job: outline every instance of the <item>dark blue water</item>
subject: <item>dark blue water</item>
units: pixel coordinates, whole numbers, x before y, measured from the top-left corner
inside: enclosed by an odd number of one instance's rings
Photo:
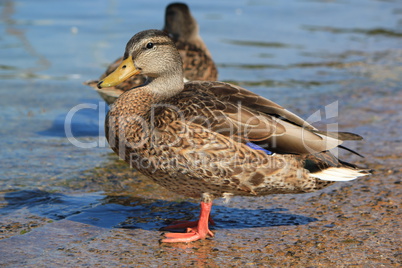
[[[124,206],[105,200],[104,190],[99,184],[87,181],[85,175],[96,168],[117,161],[103,139],[103,118],[107,108],[95,91],[81,84],[86,80],[98,78],[108,64],[121,55],[128,39],[137,32],[145,29],[162,27],[164,8],[169,1],[62,1],[30,0],[9,1],[0,1],[0,138],[0,188],[4,213],[21,208],[15,201],[19,194],[23,204],[37,198],[30,208],[40,215],[65,218],[98,208],[103,215],[110,214],[109,210],[124,211]],[[355,0],[333,1],[306,0],[276,1],[260,0],[238,1],[206,1],[190,3],[191,11],[200,24],[200,31],[218,66],[220,79],[244,86],[307,117],[316,109],[368,85],[374,85],[380,95],[391,94],[401,88],[402,68],[402,7],[399,1]],[[104,225],[111,226],[122,224],[131,212],[122,215]],[[59,216],[52,215],[54,200],[62,200]],[[66,120],[71,129],[72,139],[66,136]],[[77,187],[76,181],[84,182],[85,187]],[[44,192],[48,199],[41,199]],[[132,204],[125,209],[132,211]],[[7,198],[14,193],[14,199]],[[142,210],[152,209],[145,206]],[[31,197],[26,197],[27,190]]]

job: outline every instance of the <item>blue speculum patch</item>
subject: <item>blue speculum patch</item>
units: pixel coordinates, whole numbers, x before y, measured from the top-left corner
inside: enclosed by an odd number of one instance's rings
[[[274,153],[270,151],[255,144],[250,142],[247,142],[246,145],[255,150],[260,150],[265,152],[266,154],[271,155]]]

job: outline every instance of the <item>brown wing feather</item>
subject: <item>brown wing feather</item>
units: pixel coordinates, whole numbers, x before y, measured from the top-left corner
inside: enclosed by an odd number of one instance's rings
[[[204,88],[209,90],[216,96],[220,99],[224,99],[230,102],[235,103],[241,102],[245,106],[251,109],[277,117],[285,119],[295,124],[303,127],[309,129],[316,129],[312,125],[295,114],[287,110],[281,106],[270,100],[256,94],[248,90],[241,87],[226,83],[216,82],[217,83],[210,84],[202,83],[205,85]]]
[[[270,115],[276,117],[280,118],[287,121],[291,123],[302,127],[306,129],[311,130],[315,133],[341,140],[360,140],[363,138],[356,134],[348,132],[325,132],[317,130],[315,127],[295,114],[287,110],[281,106],[265,98],[243,88],[233,85],[225,83],[215,83],[209,86],[211,92],[219,98],[225,99],[225,98],[231,102],[240,102],[247,107]]]
[[[170,100],[172,105],[177,106],[181,118],[201,125],[211,130],[222,134],[242,143],[253,142],[258,144],[274,152],[302,154],[324,151],[335,147],[339,145],[342,141],[320,134],[316,134],[311,127],[302,128],[298,124],[310,126],[305,121],[273,102],[248,91],[244,89],[220,82],[206,82],[196,81],[187,83],[183,92]],[[291,119],[296,120],[295,124]]]

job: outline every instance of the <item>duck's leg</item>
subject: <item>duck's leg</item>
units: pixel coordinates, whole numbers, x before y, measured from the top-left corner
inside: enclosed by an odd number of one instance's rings
[[[182,220],[178,220],[180,221],[175,221],[170,225],[160,228],[160,230],[167,231],[177,229],[183,229],[191,227],[196,227],[198,224],[199,220],[194,221]],[[215,225],[215,223],[209,214],[208,221],[210,225]]]
[[[210,214],[212,206],[212,202],[201,202],[201,207],[200,216],[198,221],[183,223],[168,227],[170,228],[174,227],[177,228],[181,228],[188,227],[186,233],[165,233],[166,238],[161,241],[163,242],[190,242],[195,241],[201,239],[205,239],[207,235],[213,236],[214,234],[210,231],[208,226],[209,222]]]

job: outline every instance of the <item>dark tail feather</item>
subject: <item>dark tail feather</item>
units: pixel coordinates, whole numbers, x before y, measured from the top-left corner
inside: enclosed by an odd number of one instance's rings
[[[339,148],[346,150],[363,158],[364,158],[364,156],[351,149],[341,145],[338,145]]]

